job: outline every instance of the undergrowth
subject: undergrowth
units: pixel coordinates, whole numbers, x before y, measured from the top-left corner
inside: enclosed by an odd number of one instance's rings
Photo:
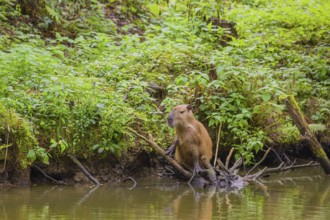
[[[246,163],[253,163],[255,154],[267,145],[285,146],[299,141],[300,136],[287,115],[283,103],[278,99],[281,94],[291,94],[295,96],[307,117],[315,124],[314,131],[330,127],[329,75],[330,39],[330,4],[327,0],[304,1],[246,0],[229,2],[221,1],[75,1],[38,0],[39,7],[32,8],[12,0],[1,0],[0,25],[2,29],[0,39],[0,95],[2,120],[0,125],[1,151],[16,146],[20,149],[20,159],[25,166],[38,158],[47,163],[49,157],[60,157],[69,153],[87,157],[93,154],[104,156],[110,153],[118,155],[126,152],[129,147],[136,147],[135,139],[126,128],[131,127],[145,133],[150,133],[164,146],[170,145],[172,132],[166,124],[166,116],[174,105],[188,102],[194,106],[196,117],[207,126],[215,143],[216,132],[221,129],[220,144],[222,149],[233,147],[237,149],[237,156],[244,156]],[[237,36],[227,28],[221,27],[215,21],[225,20],[236,23]],[[10,145],[6,145],[5,135],[8,131],[12,136]],[[153,91],[153,84],[162,89]],[[14,116],[15,120],[9,118],[9,114]],[[13,127],[10,132],[7,127]]]

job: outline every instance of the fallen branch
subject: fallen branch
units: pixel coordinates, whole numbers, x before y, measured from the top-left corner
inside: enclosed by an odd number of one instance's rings
[[[166,159],[167,163],[168,162],[179,172],[186,178],[189,179],[192,177],[192,173],[186,170],[180,165],[179,166],[178,162],[171,158],[167,156],[164,150],[160,147],[158,145],[153,139],[153,138],[150,134],[148,139],[131,128],[127,128],[130,132],[146,141],[156,152]]]
[[[306,164],[294,165],[294,163],[291,164],[287,166],[284,166],[284,162],[281,163],[278,167],[272,168],[265,167],[261,170],[256,173],[250,175],[246,175],[244,178],[244,180],[249,181],[258,179],[259,177],[268,173],[281,172],[298,168],[311,167],[315,166],[319,166],[319,163],[311,161],[312,162],[310,162]]]
[[[243,159],[244,158],[240,157],[229,170],[231,172],[229,173],[234,173],[235,170],[242,165],[243,161]]]
[[[280,172],[289,170],[299,168],[311,167],[315,166],[319,166],[320,164],[317,162],[312,161],[306,164],[294,165],[292,165],[284,167],[283,166],[278,168],[268,168],[265,173],[269,173]]]
[[[78,165],[78,166],[85,175],[93,182],[97,185],[101,185],[98,181],[98,180],[93,177],[84,167],[77,158],[73,155],[68,155],[73,162]]]
[[[325,152],[313,133],[310,129],[306,121],[293,96],[287,96],[285,99],[286,109],[287,107],[288,112],[291,117],[293,122],[296,126],[300,132],[300,134],[306,138],[309,142],[310,144],[309,146],[314,155],[326,174],[330,176],[330,161]]]
[[[48,175],[39,167],[35,165],[32,165],[32,167],[38,170],[38,171],[44,175],[44,177],[54,182],[58,185],[64,185],[66,184],[62,181],[59,181],[53,178]]]
[[[297,168],[305,167],[314,166],[318,165],[318,163],[311,162],[307,164],[295,165],[293,163],[288,166],[284,166],[284,162],[279,165],[278,167],[272,168],[265,167],[253,174],[249,174],[265,160],[269,153],[273,149],[268,148],[260,161],[253,166],[243,178],[237,174],[238,169],[243,163],[243,157],[239,158],[233,165],[231,168],[228,168],[230,160],[233,154],[234,149],[232,148],[226,160],[226,164],[224,164],[217,158],[217,166],[215,170],[219,174],[216,179],[216,183],[219,187],[224,188],[230,187],[235,188],[243,188],[246,182],[257,181],[263,175],[267,173],[284,171]],[[173,159],[171,157],[167,156],[165,151],[154,141],[153,137],[149,134],[148,138],[140,134],[131,128],[127,128],[131,133],[147,142],[154,150],[154,151],[160,155],[176,169],[181,175],[187,179],[189,179],[192,177],[192,173],[186,170]]]
[[[218,166],[219,170],[222,171],[223,171],[227,173],[228,174],[230,174],[230,172],[225,166],[220,159],[217,159],[217,163],[219,164],[219,168]],[[221,167],[223,169],[221,170],[220,169]]]
[[[265,160],[271,149],[272,148],[268,148],[266,152],[260,161],[253,166],[247,173],[248,176],[257,166],[258,166]]]

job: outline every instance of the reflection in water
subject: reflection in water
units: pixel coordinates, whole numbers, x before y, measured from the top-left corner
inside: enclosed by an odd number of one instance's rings
[[[213,206],[212,199],[216,191],[216,188],[210,188],[201,192],[197,192],[193,189],[187,188],[172,201],[170,203],[171,211],[170,215],[174,216],[174,219],[204,220],[212,219],[212,210]]]
[[[330,219],[330,177],[324,176],[321,168],[308,168],[282,174],[273,175],[261,184],[251,184],[239,191],[224,192],[214,188],[204,189],[192,189],[184,183],[178,183],[174,180],[158,179],[142,179],[137,181],[138,186],[129,191],[130,183],[121,187],[99,186],[101,187],[85,186],[76,187],[70,186],[40,186],[21,188],[14,187],[10,188],[0,188],[0,219],[6,220],[35,219],[154,219],[244,219]]]

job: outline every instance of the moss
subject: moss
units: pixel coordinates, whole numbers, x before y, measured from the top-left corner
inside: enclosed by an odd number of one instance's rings
[[[0,151],[1,159],[12,160],[18,160],[22,168],[26,168],[31,162],[27,157],[29,150],[38,147],[38,143],[36,138],[31,130],[31,126],[25,119],[20,117],[18,114],[11,110],[6,109],[0,101]],[[7,159],[7,155],[5,152],[6,147],[10,153]]]

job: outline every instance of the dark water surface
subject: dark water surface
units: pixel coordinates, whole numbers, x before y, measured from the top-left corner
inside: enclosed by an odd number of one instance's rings
[[[306,168],[279,174],[275,174],[264,180],[265,187],[252,184],[238,191],[225,192],[217,189],[209,189],[205,190],[197,189],[193,190],[184,183],[179,183],[173,180],[157,178],[143,179],[137,179],[138,185],[133,189],[129,189],[131,182],[119,187],[101,186],[97,188],[90,186],[43,186],[21,187],[0,187],[0,220],[43,219],[126,219],[181,219],[197,220],[210,219],[286,219],[324,219],[330,220],[330,177],[325,176],[320,168]]]

